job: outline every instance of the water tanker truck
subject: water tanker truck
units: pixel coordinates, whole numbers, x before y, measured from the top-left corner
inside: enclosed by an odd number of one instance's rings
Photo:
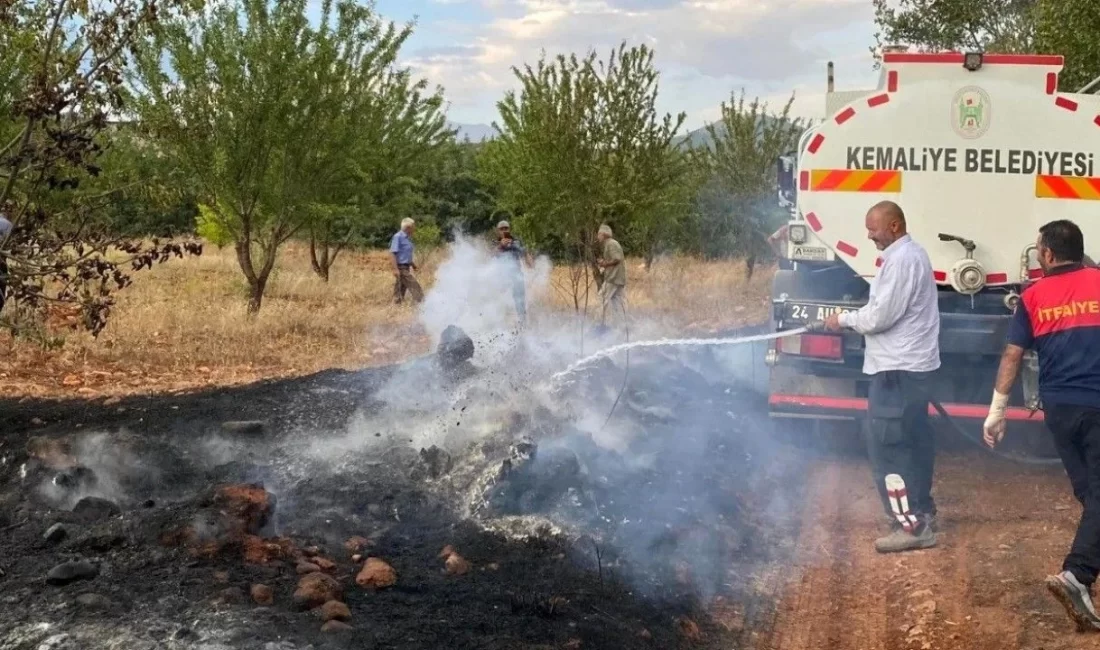
[[[1034,248],[1038,227],[1054,219],[1072,219],[1084,232],[1087,253],[1095,260],[1100,238],[1100,96],[1061,91],[1057,80],[1064,63],[1062,56],[892,52],[885,52],[877,89],[835,92],[830,64],[825,120],[803,133],[797,151],[779,161],[780,200],[791,209],[783,262],[772,287],[773,323],[777,331],[795,329],[839,311],[855,310],[865,304],[882,258],[863,227],[867,210],[878,201],[893,200],[904,209],[910,234],[929,252],[939,292],[942,367],[933,397],[954,420],[984,420],[1009,322],[1024,287],[1042,277]],[[867,377],[861,373],[864,340],[856,333],[816,332],[776,339],[768,351],[770,412],[774,417],[859,421],[867,409]],[[1041,422],[1036,359],[1028,356],[1010,403],[1009,419]]]

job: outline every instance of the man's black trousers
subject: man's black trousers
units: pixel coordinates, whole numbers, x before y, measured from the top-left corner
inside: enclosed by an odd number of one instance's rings
[[[1044,415],[1076,497],[1084,508],[1070,552],[1063,563],[1063,570],[1070,571],[1083,585],[1093,585],[1100,570],[1100,409],[1066,405],[1054,405],[1044,404]]]
[[[933,372],[884,371],[872,375],[869,390],[869,409],[865,433],[873,477],[887,516],[896,522],[886,490],[885,477],[890,474],[899,474],[905,482],[910,512],[919,515],[935,515],[936,507],[931,494],[935,456],[934,435],[929,422],[929,388]]]

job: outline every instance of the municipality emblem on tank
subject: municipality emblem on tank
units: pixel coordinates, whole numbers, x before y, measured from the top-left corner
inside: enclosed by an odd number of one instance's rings
[[[970,86],[961,89],[955,94],[953,104],[953,127],[960,136],[969,139],[979,138],[988,130],[991,118],[991,103],[988,94],[978,87]]]

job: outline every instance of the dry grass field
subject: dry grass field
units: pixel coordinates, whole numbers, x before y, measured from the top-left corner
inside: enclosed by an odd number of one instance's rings
[[[0,332],[0,393],[9,396],[58,396],[111,397],[123,394],[177,392],[310,373],[329,368],[352,368],[391,363],[427,352],[431,343],[412,304],[392,305],[392,277],[386,252],[348,253],[338,261],[328,284],[311,272],[307,247],[294,243],[284,248],[258,318],[247,317],[244,281],[231,250],[209,246],[201,257],[171,262],[136,275],[134,285],[118,294],[118,304],[105,331],[95,340],[85,333],[54,329],[54,345],[43,346],[42,337],[13,339],[7,331]],[[628,299],[633,316],[645,318],[656,330],[670,334],[706,334],[722,328],[766,318],[772,268],[758,268],[751,281],[746,279],[745,265],[736,261],[707,263],[685,258],[660,259],[648,273],[637,260],[628,260]],[[530,306],[532,320],[576,315],[566,290],[568,269],[553,269],[551,289],[541,301]],[[444,248],[424,255],[418,276],[426,292],[431,290],[435,270],[449,253]]]

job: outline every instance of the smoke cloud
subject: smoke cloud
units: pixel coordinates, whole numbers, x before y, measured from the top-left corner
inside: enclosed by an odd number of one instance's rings
[[[481,516],[486,526],[524,535],[547,524],[594,538],[603,552],[614,552],[634,568],[630,578],[640,591],[652,589],[652,575],[673,567],[691,575],[696,596],[710,597],[727,582],[731,559],[751,535],[738,491],[754,490],[773,478],[774,443],[767,433],[769,423],[747,419],[753,387],[766,382],[762,347],[749,345],[687,350],[668,347],[617,352],[576,373],[564,388],[552,385],[551,377],[584,356],[624,341],[622,332],[603,338],[594,337],[592,317],[600,312],[594,303],[585,324],[580,316],[551,310],[553,264],[543,257],[524,270],[528,325],[520,328],[511,286],[512,261],[496,256],[489,245],[460,235],[452,244],[419,311],[419,320],[435,346],[446,327],[459,326],[475,343],[470,373],[449,378],[430,357],[402,365],[375,396],[383,407],[357,416],[343,441],[315,446],[316,458],[341,463],[359,454],[389,458],[403,448],[409,456],[436,446],[452,456],[455,464],[436,487],[456,500],[456,510]],[[780,491],[772,491],[755,505],[764,518],[783,518],[793,507]],[[669,335],[660,325],[631,314],[630,340]]]

